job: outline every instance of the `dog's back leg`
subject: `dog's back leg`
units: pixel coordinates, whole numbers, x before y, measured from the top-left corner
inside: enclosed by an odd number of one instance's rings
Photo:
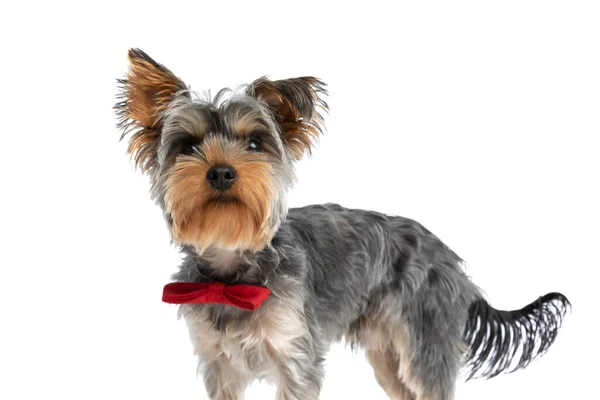
[[[391,322],[368,318],[363,318],[354,326],[350,336],[351,342],[359,345],[364,348],[366,357],[373,367],[377,381],[392,400],[453,400],[455,384],[459,371],[459,361],[462,350],[460,332],[454,335],[434,327],[428,327],[427,340],[424,335],[419,336],[413,326],[405,323],[399,324],[399,320]]]
[[[399,361],[397,355],[391,350],[366,350],[365,354],[367,359],[374,369],[374,373],[377,381],[391,400],[416,400],[415,395],[405,384],[399,376]]]

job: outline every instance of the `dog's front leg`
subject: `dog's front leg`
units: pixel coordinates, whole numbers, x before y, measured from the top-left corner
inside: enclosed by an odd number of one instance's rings
[[[276,356],[277,364],[277,393],[276,400],[318,400],[324,375],[324,369],[322,363],[323,358],[320,356],[315,356],[307,346],[299,346],[292,354],[280,354]]]
[[[289,360],[288,367],[284,366],[279,369],[278,379],[277,383],[278,387],[276,400],[318,400],[322,382],[322,370],[314,367],[302,366],[298,365],[295,360]]]
[[[248,385],[248,376],[241,369],[234,366],[229,359],[224,356],[221,356],[205,364],[202,367],[205,387],[210,400],[243,400],[245,391]]]

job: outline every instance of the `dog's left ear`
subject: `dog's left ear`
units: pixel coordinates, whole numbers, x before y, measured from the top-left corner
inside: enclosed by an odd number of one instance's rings
[[[253,82],[247,90],[247,94],[265,102],[269,106],[280,129],[285,144],[290,154],[294,159],[299,160],[306,153],[310,154],[313,143],[323,131],[323,118],[319,111],[327,111],[328,107],[322,96],[327,94],[325,87],[325,83],[314,77],[301,77],[283,80],[272,81],[265,78],[261,78]]]

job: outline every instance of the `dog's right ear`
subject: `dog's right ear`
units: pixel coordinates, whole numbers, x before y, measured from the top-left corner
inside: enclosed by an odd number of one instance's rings
[[[160,141],[160,128],[161,118],[164,112],[177,95],[189,96],[186,85],[168,69],[156,62],[139,49],[132,49],[128,51],[129,70],[125,79],[118,79],[120,90],[118,97],[119,101],[114,108],[119,119],[118,127],[123,130],[122,138],[131,133],[128,149],[128,152],[135,161],[136,166],[146,173],[151,173],[157,164],[157,152]]]

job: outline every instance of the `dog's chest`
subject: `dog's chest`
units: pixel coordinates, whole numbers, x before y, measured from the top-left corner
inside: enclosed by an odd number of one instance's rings
[[[181,306],[190,332],[190,337],[196,353],[205,362],[215,361],[224,358],[238,364],[242,364],[255,371],[266,372],[273,361],[280,361],[292,355],[298,338],[302,337],[306,331],[306,326],[302,313],[293,304],[281,302],[276,299],[269,299],[256,311],[239,313],[233,316],[225,314],[222,319],[215,324],[214,310],[207,307],[197,307]]]

